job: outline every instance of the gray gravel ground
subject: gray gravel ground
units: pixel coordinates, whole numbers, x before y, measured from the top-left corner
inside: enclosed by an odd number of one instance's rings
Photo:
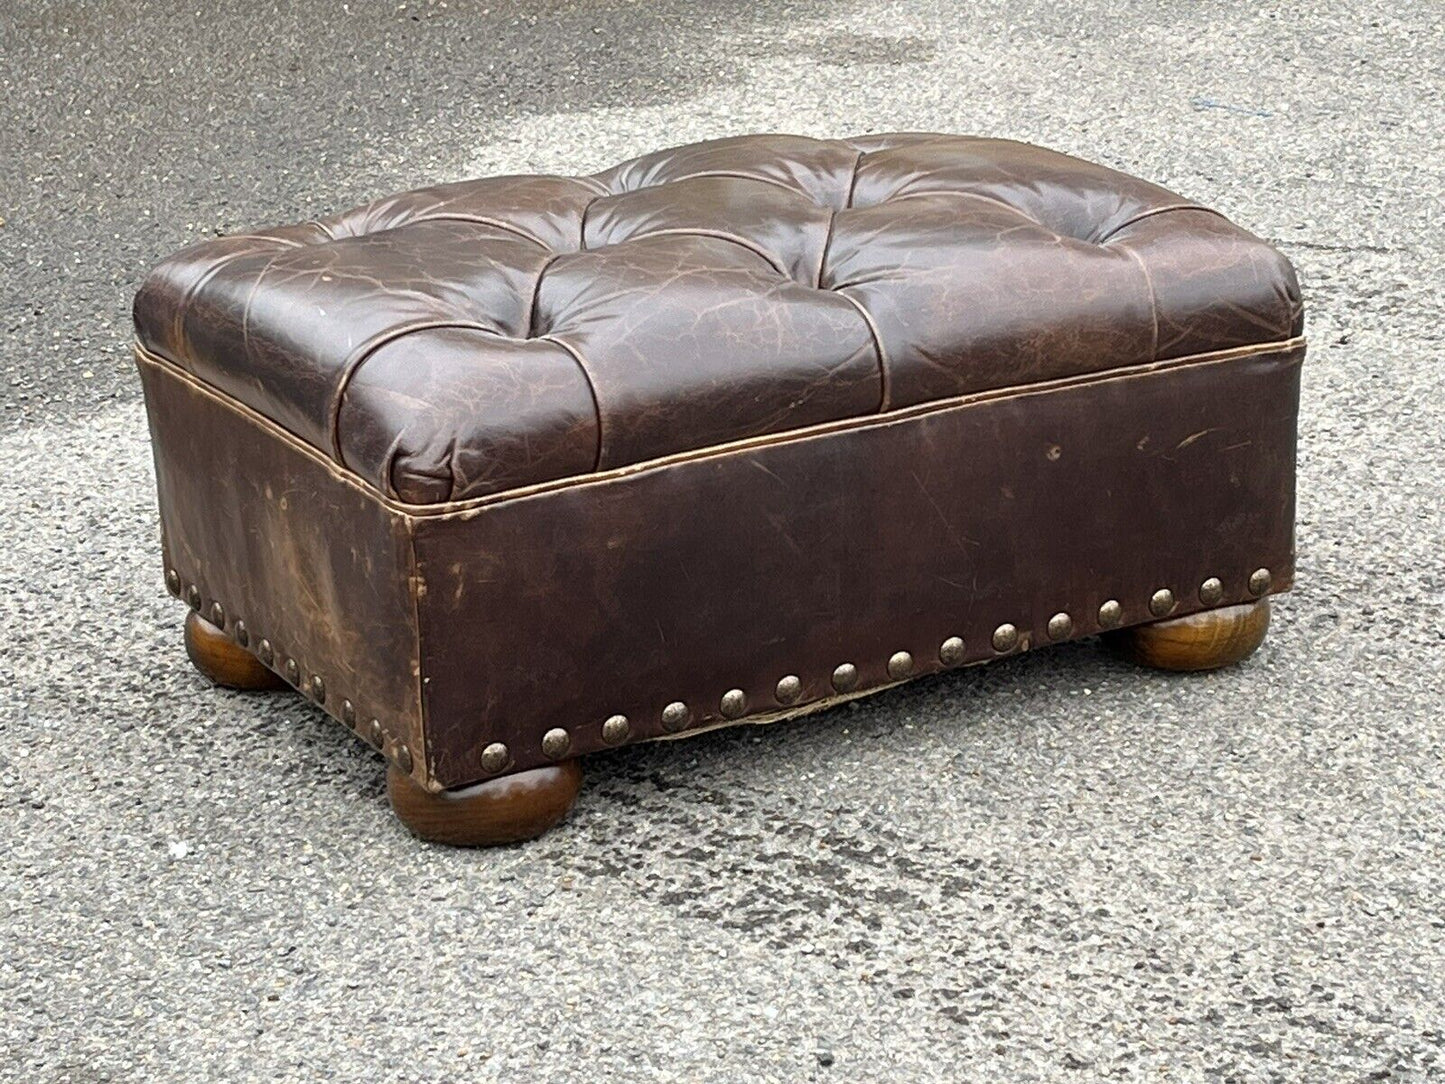
[[[0,1079],[30,1082],[124,1080],[1341,1081],[1445,1079],[1445,416],[1442,14],[1439,4],[1185,4],[857,2],[310,4],[11,3],[0,10],[0,531]],[[379,759],[296,698],[214,692],[184,662],[178,608],[163,592],[145,427],[126,347],[128,298],[146,265],[198,234],[329,211],[391,189],[485,171],[595,167],[658,144],[770,127],[816,134],[915,128],[1006,134],[1093,157],[1207,200],[1285,248],[1305,282],[1311,344],[1302,411],[1298,583],[1256,659],[1232,672],[1180,679],[1133,670],[1085,642],[930,681],[784,727],[728,732],[594,758],[575,817],[535,845],[474,854],[418,846],[385,808]]]

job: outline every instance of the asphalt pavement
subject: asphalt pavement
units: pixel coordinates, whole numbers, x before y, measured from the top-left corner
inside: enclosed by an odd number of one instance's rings
[[[1445,82],[1445,19],[1438,4],[949,3],[787,0],[632,3],[50,3],[12,0],[0,9],[0,971],[0,1081],[148,1081],[1424,1081],[1445,1079]],[[767,128],[827,136],[905,128],[991,134],[1043,143],[1153,179],[1218,208],[1284,249],[1301,272],[1310,340],[1301,413],[1297,584],[1256,657],[1229,672],[1178,678],[1133,669],[1087,641],[933,679],[779,727],[729,731],[595,757],[571,821],[529,846],[467,853],[418,845],[386,808],[380,758],[297,697],[213,691],[184,660],[180,607],[163,589],[147,432],[128,346],[129,299],[148,266],[195,237],[331,212],[400,188],[498,171],[591,170],[663,144]]]

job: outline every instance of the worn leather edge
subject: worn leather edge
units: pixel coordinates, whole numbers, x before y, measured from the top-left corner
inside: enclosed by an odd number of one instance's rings
[[[362,487],[341,485],[322,458],[262,427],[170,366],[140,365],[156,475],[163,567],[176,577],[168,587],[209,619],[211,604],[222,604],[224,635],[284,679],[300,695],[406,771],[420,786],[439,790],[428,774],[418,611],[422,581],[416,567],[415,520],[379,503]],[[237,638],[236,620],[245,620],[248,637]],[[309,682],[323,677],[325,690],[318,695]],[[379,724],[380,742],[370,733],[371,720]]]
[[[1001,399],[1034,395],[1191,366],[1223,363],[1244,358],[1291,354],[1307,347],[1304,335],[1292,339],[1165,360],[1025,385],[990,390],[929,402],[889,412],[832,421],[802,428],[695,449],[598,472],[561,478],[464,500],[421,505],[396,500],[260,412],[220,392],[172,360],[133,342],[135,362],[163,369],[317,462],[337,479],[361,491],[386,508],[410,518],[464,517],[488,506],[571,487],[589,485],[645,471],[663,469],[676,463],[730,454],[845,431],[898,424],[923,415],[968,407]]]
[[[418,561],[416,533],[416,522],[413,518],[400,515],[389,509],[405,536],[405,565],[407,580],[406,592],[410,603],[411,631],[415,647],[415,667],[411,677],[418,711],[414,724],[418,747],[414,773],[410,773],[431,793],[443,789],[433,778],[431,772],[430,742],[427,723],[425,677],[422,663],[426,648],[421,611],[422,599],[425,587]]]

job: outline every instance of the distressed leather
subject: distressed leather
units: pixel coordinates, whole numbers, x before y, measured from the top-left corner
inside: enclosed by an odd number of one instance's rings
[[[1250,575],[1266,567],[1272,592],[1290,588],[1294,567],[1295,422],[1304,344],[1294,343],[1057,382],[1021,392],[992,393],[611,472],[462,506],[406,508],[386,503],[316,452],[145,352],[139,356],[155,450],[166,567],[203,615],[221,603],[230,635],[244,619],[253,651],[264,635],[275,653],[269,664],[309,696],[311,675],[324,678],[325,708],[424,786],[451,789],[497,773],[483,754],[495,742],[507,746],[507,773],[550,763],[543,735],[565,729],[569,756],[741,722],[769,721],[893,684],[890,659],[907,651],[916,677],[1054,642],[1053,617],[1068,614],[1071,638],[1103,631],[1102,604],[1115,600],[1121,626],[1157,620],[1151,597],[1162,587],[1174,593],[1173,617],[1254,599]],[[747,713],[735,719],[722,710],[729,689],[744,693]],[[1018,631],[1016,648],[996,648],[993,633],[1006,622]],[[618,714],[630,721],[626,737],[608,740],[604,723]],[[797,702],[780,697],[779,680],[790,674],[799,681]],[[855,666],[856,685],[840,691],[834,668]],[[686,705],[682,727],[666,725],[665,707]],[[1220,598],[1206,603],[1200,585],[1217,578]]]
[[[830,141],[780,135],[723,139],[646,155],[590,177],[501,177],[436,186],[387,198],[330,218],[207,241],[171,257],[147,278],[134,304],[138,340],[147,350],[270,419],[391,498],[419,506],[472,498],[731,442],[981,392],[1294,338],[1303,326],[1298,284],[1289,263],[1273,248],[1216,213],[1155,185],[1039,147],[993,139],[906,133]]]

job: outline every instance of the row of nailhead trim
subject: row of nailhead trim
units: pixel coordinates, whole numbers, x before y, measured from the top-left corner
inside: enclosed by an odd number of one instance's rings
[[[562,760],[572,748],[572,736],[565,728],[550,728],[541,738],[541,751],[550,760]],[[512,763],[511,751],[503,742],[492,742],[483,748],[479,763],[484,774],[495,775]],[[682,700],[666,704],[661,713],[661,729],[667,734],[682,732],[693,713]],[[630,738],[633,726],[627,716],[615,713],[602,723],[601,737],[606,745],[619,745]],[[721,716],[730,720],[742,718],[749,711],[745,691],[734,687],[723,694],[718,705]],[[786,707],[798,704],[804,686],[798,675],[788,674],[779,680],[774,693],[779,704]],[[1002,623],[992,633],[991,646],[999,654],[1008,654],[1018,646],[1021,636],[1013,623]],[[839,695],[854,691],[858,680],[858,670],[850,661],[836,667],[831,676],[831,686]],[[965,645],[962,637],[950,636],[941,643],[937,658],[946,667],[955,667],[965,660]],[[1151,594],[1147,609],[1156,618],[1166,618],[1178,605],[1172,589],[1162,587]],[[903,681],[913,674],[914,658],[908,651],[897,651],[887,660],[887,674],[893,681]],[[1099,629],[1106,631],[1117,627],[1124,617],[1120,601],[1111,598],[1102,603],[1097,612]],[[1051,641],[1062,641],[1075,631],[1071,614],[1061,611],[1050,617],[1046,627]],[[1198,588],[1199,601],[1209,608],[1223,601],[1223,583],[1218,577],[1209,577]],[[1272,578],[1268,568],[1258,568],[1248,578],[1247,585],[1250,595],[1257,598],[1268,592]]]
[[[390,735],[375,716],[358,727],[356,708],[350,699],[342,699],[337,717],[351,730],[394,762],[403,772],[410,774],[414,765],[413,755],[406,743]],[[328,694],[324,678],[318,673],[313,673],[303,682],[301,665],[297,659],[277,652],[269,639],[260,638],[252,652],[262,664],[279,673],[289,684],[324,707]],[[227,615],[223,604],[214,600],[206,612],[202,613],[203,601],[198,584],[191,584],[184,589],[184,597],[189,606],[218,629],[225,632],[227,627]],[[250,650],[251,631],[242,619],[233,619],[230,624],[230,636],[240,647]],[[171,594],[182,598],[182,582],[176,570],[168,568],[165,574],[166,585]],[[278,671],[273,665],[279,657],[285,659]]]

